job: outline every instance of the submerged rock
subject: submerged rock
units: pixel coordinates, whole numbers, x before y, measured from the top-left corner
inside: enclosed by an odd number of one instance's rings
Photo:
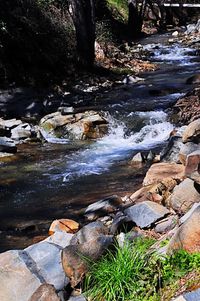
[[[169,210],[165,208],[165,207],[153,202],[149,201],[146,201],[132,206],[125,210],[125,214],[138,226],[141,228],[145,228],[149,227],[154,223],[162,218],[168,214],[169,214]]]

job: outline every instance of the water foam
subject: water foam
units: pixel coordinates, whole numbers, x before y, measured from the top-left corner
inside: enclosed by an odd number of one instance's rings
[[[146,125],[139,131],[127,137],[125,134],[127,130],[126,126],[121,122],[116,121],[113,117],[109,116],[110,130],[109,134],[95,143],[89,148],[83,151],[79,151],[73,154],[71,158],[68,158],[68,164],[66,172],[63,176],[63,182],[69,182],[74,179],[84,176],[101,174],[109,169],[113,163],[130,157],[133,152],[138,150],[151,148],[163,142],[169,137],[169,133],[173,130],[173,126],[167,120],[167,114],[162,111],[153,111],[151,112],[137,112],[135,115],[146,117]]]

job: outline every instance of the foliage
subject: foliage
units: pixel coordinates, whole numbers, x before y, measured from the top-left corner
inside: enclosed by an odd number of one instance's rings
[[[118,246],[115,247],[115,252],[109,252],[98,262],[92,263],[90,270],[84,282],[84,288],[87,296],[90,296],[91,300],[96,301],[157,301],[162,300],[162,292],[165,287],[173,286],[179,278],[196,269],[200,269],[200,254],[189,254],[186,252],[181,250],[171,256],[162,257],[151,251],[152,240],[146,239],[138,239],[132,244],[127,243],[121,248]]]
[[[128,20],[128,1],[126,0],[107,0],[109,9],[113,12],[111,13],[114,14],[119,21],[126,23]]]
[[[15,82],[19,84],[24,83],[32,83],[36,82],[40,84],[45,83],[49,84],[53,80],[57,79],[61,77],[72,68],[73,57],[75,57],[75,38],[73,26],[70,17],[67,12],[63,13],[60,9],[55,6],[49,5],[51,0],[10,0],[0,2],[0,43],[1,47],[0,52],[0,68],[2,68],[5,78],[0,78],[2,82]],[[0,77],[1,77],[1,69],[0,70]]]

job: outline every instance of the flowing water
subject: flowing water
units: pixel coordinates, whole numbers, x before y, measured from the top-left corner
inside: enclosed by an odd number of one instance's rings
[[[145,81],[134,85],[120,86],[104,94],[102,98],[95,104],[95,109],[101,109],[110,125],[108,135],[94,142],[79,142],[49,138],[49,143],[43,145],[27,146],[19,145],[19,151],[14,162],[0,164],[0,215],[1,219],[0,232],[0,251],[12,248],[20,248],[31,243],[33,233],[46,233],[50,221],[56,218],[66,217],[81,220],[80,210],[90,203],[112,194],[125,195],[136,190],[141,182],[145,171],[145,167],[137,168],[131,164],[131,157],[140,150],[146,150],[163,146],[174,126],[168,120],[167,110],[189,87],[184,83],[188,77],[198,72],[200,64],[194,50],[190,48],[184,48],[178,44],[169,45],[166,43],[168,36],[160,36],[147,38],[143,42],[145,48],[151,51],[151,60],[158,63],[160,67],[158,71],[144,74]]]

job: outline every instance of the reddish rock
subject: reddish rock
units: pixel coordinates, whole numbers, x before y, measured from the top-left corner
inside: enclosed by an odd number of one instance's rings
[[[42,284],[34,293],[29,300],[30,301],[61,301],[61,300],[56,293],[54,286],[49,284]]]
[[[158,183],[162,181],[163,179],[170,178],[177,180],[179,180],[183,179],[184,175],[184,166],[180,164],[172,163],[157,163],[152,165],[146,174],[146,175],[143,181],[143,185],[146,186],[154,183]]]
[[[73,233],[77,232],[79,228],[79,224],[76,222],[72,220],[68,219],[60,219],[58,220],[54,220],[51,225],[49,229],[49,235],[51,235],[58,231],[61,231],[69,233]]]
[[[174,250],[183,249],[191,253],[196,252],[200,252],[200,226],[199,228],[200,220],[200,206],[198,206],[191,215],[179,228],[175,234],[170,241],[167,250],[168,248],[168,253],[170,253],[174,251]]]
[[[185,171],[185,175],[189,178],[196,182],[196,183],[200,184],[200,150],[199,150],[197,151],[196,151],[187,156],[186,166]]]

